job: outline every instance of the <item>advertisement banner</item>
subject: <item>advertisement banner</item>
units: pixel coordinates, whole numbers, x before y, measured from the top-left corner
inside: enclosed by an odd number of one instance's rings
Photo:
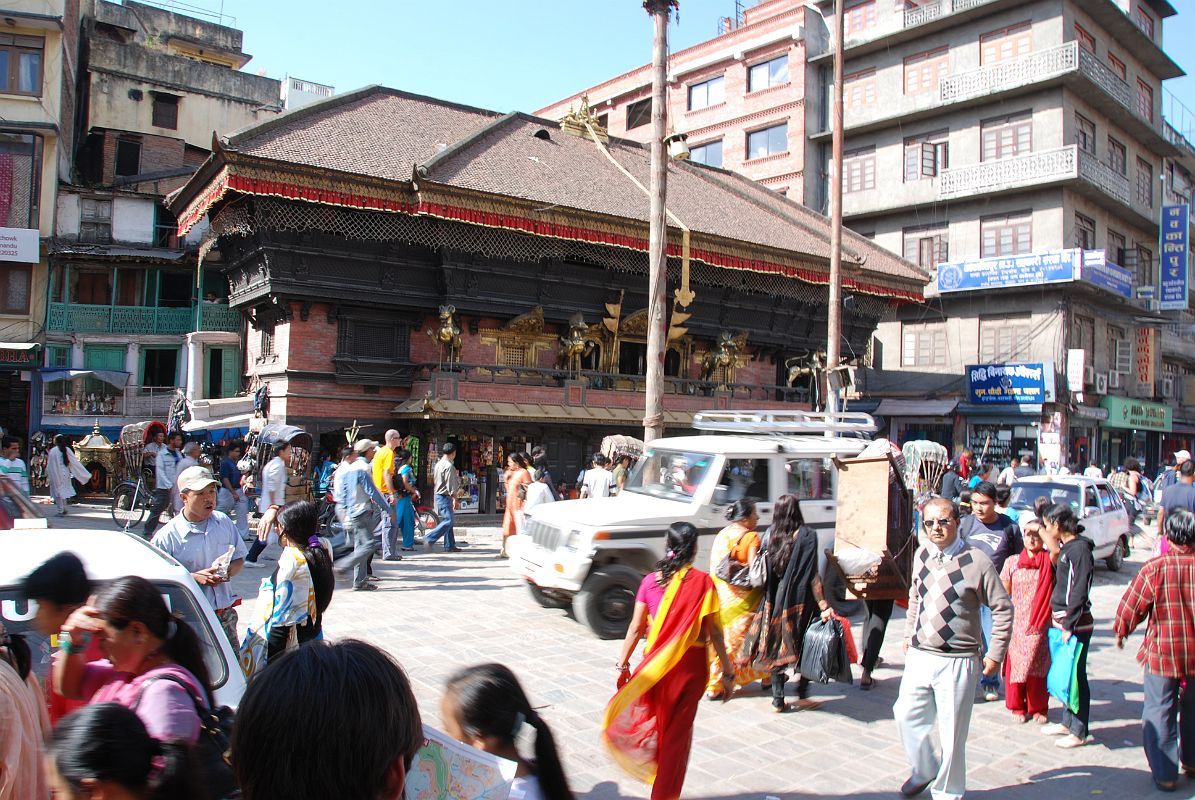
[[[1136,329],[1136,343],[1134,367],[1137,383],[1143,393],[1147,388],[1149,393],[1142,396],[1152,397],[1154,385],[1156,379],[1157,329],[1144,327]]]
[[[974,365],[967,367],[968,401],[975,404],[1037,404],[1055,401],[1054,363],[1026,363],[1015,364]]]
[[[1104,250],[1094,250],[1092,251],[1083,251],[1081,272],[1080,276],[1082,280],[1126,299],[1132,299],[1134,294],[1133,285],[1134,276],[1126,269],[1107,260]]]
[[[39,250],[39,231],[35,229],[0,227],[0,262],[18,262],[34,264],[38,263],[40,259]]]
[[[1188,306],[1189,281],[1188,275],[1189,225],[1189,204],[1163,205],[1160,234],[1160,278],[1158,302],[1159,310],[1185,310]]]
[[[943,293],[961,291],[1026,286],[1073,281],[1079,273],[1081,251],[1077,249],[1066,250],[1006,257],[981,259],[972,261],[944,263],[938,266],[937,279],[938,290]]]
[[[1173,426],[1173,412],[1170,407],[1157,403],[1113,396],[1104,396],[1100,405],[1108,411],[1108,419],[1101,424],[1105,427],[1150,430],[1169,432]]]

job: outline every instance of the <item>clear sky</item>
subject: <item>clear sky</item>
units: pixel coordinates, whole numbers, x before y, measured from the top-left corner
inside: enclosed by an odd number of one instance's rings
[[[340,92],[375,83],[501,111],[533,111],[574,92],[650,61],[652,25],[639,0],[274,0],[223,0],[223,10],[244,33],[245,50],[255,56],[246,69],[278,78],[289,75],[334,86]],[[674,22],[669,36],[673,51],[715,36],[718,18],[735,14],[735,0],[681,0],[679,24]],[[1164,22],[1165,37],[1173,59],[1195,74],[1195,48],[1180,46],[1195,41],[1195,0],[1171,0],[1183,13]],[[1195,76],[1167,82],[1166,86],[1191,112],[1185,126],[1195,138]],[[187,0],[195,5],[218,10],[221,0]]]

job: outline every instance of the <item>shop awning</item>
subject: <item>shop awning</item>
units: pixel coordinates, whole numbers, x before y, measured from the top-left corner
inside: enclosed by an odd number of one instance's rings
[[[995,404],[982,404],[959,403],[957,409],[959,413],[966,416],[981,417],[1015,417],[1019,416],[1038,417],[1042,414],[1042,404],[1019,404],[1013,403]]]
[[[122,390],[128,383],[131,376],[129,372],[105,370],[66,369],[44,369],[39,372],[43,382],[47,382],[86,377],[93,377]]]
[[[510,403],[474,400],[429,400],[419,398],[406,401],[397,406],[392,413],[396,417],[452,420],[533,421],[572,424],[642,426],[642,411],[637,409],[568,406],[553,404],[527,403]],[[693,414],[689,412],[665,411],[665,426],[673,428],[692,428]]]
[[[249,413],[214,419],[193,419],[182,425],[184,432],[237,430],[248,431],[250,422],[253,418],[253,414]]]
[[[888,417],[934,417],[945,416],[952,413],[958,404],[958,400],[953,399],[941,400],[890,399],[882,399],[873,414]]]

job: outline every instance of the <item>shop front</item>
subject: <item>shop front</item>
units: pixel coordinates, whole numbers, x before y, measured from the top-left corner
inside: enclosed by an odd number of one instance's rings
[[[1055,376],[1053,363],[1004,364],[976,365],[967,367],[967,402],[959,405],[958,411],[966,421],[966,445],[981,462],[1003,467],[1024,456],[1028,456],[1037,465],[1042,455],[1039,451],[1043,428],[1043,408],[1047,413],[1047,442],[1050,446],[1048,454],[1056,458],[1059,421],[1051,405],[1055,398]]]
[[[900,444],[910,441],[933,441],[954,452],[954,413],[959,401],[952,399],[940,400],[882,399],[873,414],[887,420],[888,438]]]
[[[1173,411],[1169,406],[1149,401],[1111,396],[1105,396],[1100,405],[1108,412],[1108,419],[1101,423],[1100,442],[1101,464],[1110,469],[1122,464],[1127,457],[1136,458],[1144,467],[1148,475],[1156,472],[1162,462],[1163,436],[1173,432]]]
[[[0,342],[0,428],[26,442],[28,438],[28,431],[31,389],[30,376],[39,368],[40,346],[34,343]]]
[[[1098,446],[1100,439],[1100,425],[1108,419],[1108,410],[1102,407],[1079,404],[1070,411],[1068,434],[1068,464],[1073,470],[1085,464],[1100,463],[1100,453]]]

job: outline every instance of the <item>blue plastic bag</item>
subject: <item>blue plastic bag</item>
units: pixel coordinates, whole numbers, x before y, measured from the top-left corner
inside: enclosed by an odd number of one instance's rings
[[[1079,639],[1073,635],[1064,643],[1061,629],[1050,628],[1047,633],[1051,659],[1051,663],[1047,677],[1047,689],[1049,694],[1057,699],[1074,713],[1078,713],[1079,702],[1077,669],[1080,655],[1083,646]]]

